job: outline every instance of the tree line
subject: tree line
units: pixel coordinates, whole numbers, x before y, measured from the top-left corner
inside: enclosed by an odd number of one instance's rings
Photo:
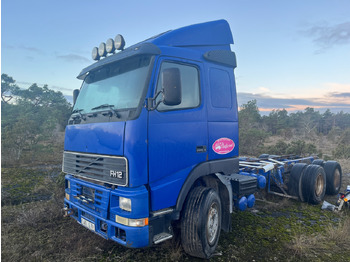
[[[1,129],[2,133],[1,137],[2,165],[11,165],[49,162],[56,163],[61,161],[63,144],[63,132],[70,114],[71,106],[65,98],[62,93],[49,89],[47,85],[41,87],[36,84],[32,84],[28,89],[20,89],[13,78],[5,74],[1,74]]]
[[[350,114],[342,111],[337,113],[332,113],[328,108],[323,114],[313,108],[307,107],[304,111],[300,111],[293,113],[288,113],[286,109],[278,110],[273,110],[267,115],[262,116],[259,111],[256,100],[252,100],[241,106],[239,113],[240,154],[256,155],[260,153],[279,154],[296,154],[300,155],[311,154],[317,154],[319,153],[314,143],[305,142],[321,136],[327,139],[333,139],[337,145],[332,153],[334,157],[341,158],[350,158]],[[281,138],[275,144],[267,146],[265,144],[267,138],[274,136]]]

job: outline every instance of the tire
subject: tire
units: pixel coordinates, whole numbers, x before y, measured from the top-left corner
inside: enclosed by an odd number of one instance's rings
[[[339,163],[335,161],[328,161],[324,163],[324,168],[326,175],[326,194],[330,195],[334,195],[338,194],[341,186],[342,180],[342,171],[341,167]]]
[[[302,189],[303,195],[306,201],[312,204],[318,204],[323,201],[324,195],[325,197],[326,185],[326,175],[324,170],[322,166],[316,165],[311,164],[306,167],[304,173],[302,180]]]
[[[193,189],[188,196],[182,212],[181,221],[181,241],[184,251],[191,256],[208,259],[212,256],[217,246],[221,229],[222,213],[220,197],[217,192],[213,189],[199,186]]]
[[[289,182],[288,186],[289,194],[293,195],[294,196],[298,196],[299,200],[303,202],[305,202],[305,197],[304,199],[302,188],[302,184],[304,173],[305,167],[306,169],[307,164],[303,163],[296,163],[291,169]]]
[[[324,160],[320,159],[316,159],[311,163],[314,165],[319,165],[323,167],[325,162]]]

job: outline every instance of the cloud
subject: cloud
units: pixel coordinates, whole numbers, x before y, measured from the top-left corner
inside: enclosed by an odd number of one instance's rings
[[[44,53],[41,49],[34,47],[21,45],[17,48],[20,49],[30,52],[38,54],[43,55]]]
[[[37,55],[45,55],[45,52],[42,50],[38,48],[30,46],[20,45],[16,46],[14,45],[10,45],[6,43],[2,43],[2,48],[3,48],[11,50],[20,51],[22,50],[26,52],[26,54],[33,54],[35,53]],[[24,57],[26,58],[26,59],[31,61],[32,60],[35,58],[31,55],[28,55]]]
[[[26,56],[25,59],[29,61],[33,61],[34,59],[34,57],[30,56]]]
[[[79,55],[73,54],[69,54],[67,55],[58,55],[57,58],[60,59],[61,59],[67,62],[82,62],[86,63],[87,61],[87,63],[91,62],[90,60],[85,57]]]
[[[350,43],[350,22],[345,22],[331,26],[329,25],[315,25],[303,31],[302,30],[302,34],[313,39],[311,40],[322,49],[317,51],[321,52],[336,45],[342,45]]]
[[[259,87],[259,91],[266,93],[270,92],[272,91],[268,88],[264,87]]]
[[[298,111],[303,110],[308,107],[316,108],[322,110],[330,109],[334,111],[342,111],[350,113],[350,103],[349,99],[344,100],[343,97],[350,97],[350,93],[334,93],[330,96],[321,98],[278,98],[266,95],[249,93],[240,93],[240,91],[237,95],[238,101],[239,106],[246,103],[251,100],[256,100],[260,111],[264,112],[268,112],[274,109],[285,109],[288,111]]]
[[[337,93],[336,92],[328,94],[332,97],[341,98],[350,98],[350,92],[342,93]]]
[[[16,50],[23,50],[32,53],[34,53],[42,55],[46,54],[44,52],[44,51],[38,48],[30,46],[18,45],[20,46],[10,45],[6,43],[2,43],[2,48]],[[32,56],[27,56],[30,57]]]
[[[48,87],[51,88],[55,90],[62,91],[60,92],[66,91],[73,92],[73,89],[59,86],[53,85]]]
[[[14,49],[16,48],[12,45],[10,45],[6,43],[1,43],[1,47],[3,48],[10,49]]]

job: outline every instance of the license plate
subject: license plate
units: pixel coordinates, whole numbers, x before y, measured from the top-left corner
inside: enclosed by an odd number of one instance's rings
[[[95,231],[95,224],[86,220],[87,219],[81,218],[81,224],[87,228],[93,231]]]

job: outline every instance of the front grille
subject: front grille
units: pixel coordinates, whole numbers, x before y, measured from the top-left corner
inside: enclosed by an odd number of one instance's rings
[[[77,176],[115,185],[127,186],[128,182],[128,166],[127,159],[124,157],[109,156],[103,155],[90,154],[86,154],[74,152],[64,152],[63,157],[63,172]]]

